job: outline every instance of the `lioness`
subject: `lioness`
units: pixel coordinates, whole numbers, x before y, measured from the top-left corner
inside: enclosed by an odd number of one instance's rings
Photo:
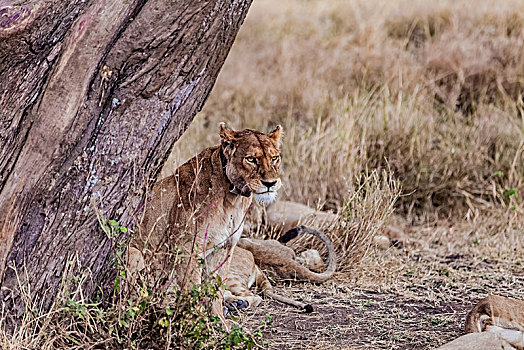
[[[279,170],[281,162],[280,149],[282,127],[278,126],[271,132],[266,134],[250,129],[235,131],[222,122],[220,128],[221,145],[208,148],[179,167],[174,174],[156,183],[145,212],[138,235],[132,244],[135,252],[139,252],[143,263],[130,254],[131,265],[149,269],[148,274],[155,281],[157,288],[176,283],[183,290],[187,290],[194,284],[198,284],[205,278],[216,273],[224,278],[229,267],[230,258],[243,230],[244,221],[253,197],[258,201],[268,203],[274,200],[281,185]],[[219,316],[224,322],[221,297],[212,304],[212,313]]]
[[[466,319],[465,328],[466,333],[483,332],[492,332],[496,333],[507,342],[518,349],[524,349],[524,301],[512,299],[500,296],[491,295],[478,302],[468,314]]]
[[[224,296],[226,303],[231,304],[238,308],[253,307],[258,306],[262,299],[249,290],[254,283],[262,290],[263,294],[283,303],[311,312],[314,310],[311,305],[302,303],[280,295],[275,292],[272,286],[259,264],[282,278],[318,282],[323,282],[332,277],[336,269],[336,252],[330,239],[323,233],[307,227],[301,226],[292,229],[282,236],[280,241],[241,238],[233,254],[230,269],[224,282],[227,288]],[[306,250],[300,257],[295,257],[295,252],[290,248],[282,244],[287,242],[296,237],[304,234],[309,234],[319,237],[326,246],[328,251],[328,266],[325,272],[319,273],[310,270],[310,267],[317,269],[324,265],[317,250]]]
[[[316,210],[306,205],[296,202],[279,200],[265,207],[255,206],[250,212],[247,225],[243,227],[247,235],[251,232],[256,232],[263,223],[270,233],[272,238],[280,233],[285,232],[298,225],[306,225],[313,228],[321,230],[329,230],[336,226],[339,221],[339,215],[329,212]],[[399,228],[389,225],[381,228],[377,235],[373,237],[373,242],[382,249],[387,249],[391,246],[403,247],[416,246],[422,245],[422,242],[411,238]],[[354,222],[349,224],[357,228],[358,223]],[[347,230],[351,228],[346,226]]]

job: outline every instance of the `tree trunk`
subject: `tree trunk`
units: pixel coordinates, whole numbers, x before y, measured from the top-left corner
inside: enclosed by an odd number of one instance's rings
[[[205,102],[252,0],[182,0],[174,1],[152,0],[49,0],[28,2],[1,0],[0,7],[0,263],[1,299],[13,320],[19,319],[24,310],[18,278],[23,286],[30,285],[32,303],[48,310],[58,292],[65,273],[89,276],[81,282],[85,297],[94,297],[96,290],[112,291],[115,277],[115,242],[128,239],[129,231],[110,238],[98,224],[97,213],[103,218],[116,220],[132,230],[139,220],[147,190],[154,182],[175,141],[180,137]],[[75,271],[69,271],[67,261],[77,262]]]

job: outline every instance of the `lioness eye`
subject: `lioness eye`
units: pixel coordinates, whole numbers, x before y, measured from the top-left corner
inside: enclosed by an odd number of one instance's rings
[[[256,161],[255,157],[250,156],[245,158],[247,162],[254,164],[256,163]]]
[[[271,157],[272,161],[275,162],[279,159],[279,156],[278,155],[276,156]]]

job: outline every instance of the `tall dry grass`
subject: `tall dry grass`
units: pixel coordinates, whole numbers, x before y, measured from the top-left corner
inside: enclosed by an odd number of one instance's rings
[[[524,1],[505,1],[494,6],[491,1],[423,1],[257,0],[253,5],[206,105],[176,147],[164,173],[208,145],[218,142],[217,122],[225,120],[237,128],[251,127],[264,130],[280,122],[286,131],[283,156],[286,198],[329,209],[340,208],[354,178],[365,169],[391,169],[400,182],[405,194],[397,203],[399,211],[415,218],[456,216],[496,207],[508,207],[522,213],[524,174],[524,125],[522,91],[524,84]]]
[[[217,316],[210,315],[207,310],[209,305],[218,297],[219,282],[214,278],[203,281],[186,292],[150,288],[141,282],[143,279],[125,266],[117,264],[117,275],[113,294],[102,302],[102,296],[89,300],[84,297],[83,284],[91,278],[89,271],[84,271],[81,275],[77,272],[81,266],[77,256],[69,256],[67,260],[67,267],[62,277],[61,287],[54,299],[50,311],[43,308],[35,299],[31,292],[31,286],[19,278],[19,289],[24,309],[22,320],[13,320],[11,315],[4,308],[0,309],[0,350],[44,350],[67,349],[75,350],[98,349],[126,350],[131,349],[244,349],[261,348],[257,342],[262,337],[257,333],[253,334],[234,323],[228,333],[224,330]],[[15,270],[17,277],[26,272]]]

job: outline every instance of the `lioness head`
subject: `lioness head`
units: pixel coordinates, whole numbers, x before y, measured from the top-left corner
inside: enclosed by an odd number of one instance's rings
[[[232,192],[245,196],[250,196],[252,192],[255,199],[260,202],[265,203],[270,203],[276,199],[278,189],[281,187],[281,180],[279,176],[279,170],[281,162],[280,149],[279,150],[282,133],[282,126],[277,126],[274,130],[267,134],[251,129],[247,129],[240,131],[235,131],[228,127],[225,123],[220,123],[220,135],[222,139],[222,150],[226,161],[225,172],[228,179],[232,185]]]

